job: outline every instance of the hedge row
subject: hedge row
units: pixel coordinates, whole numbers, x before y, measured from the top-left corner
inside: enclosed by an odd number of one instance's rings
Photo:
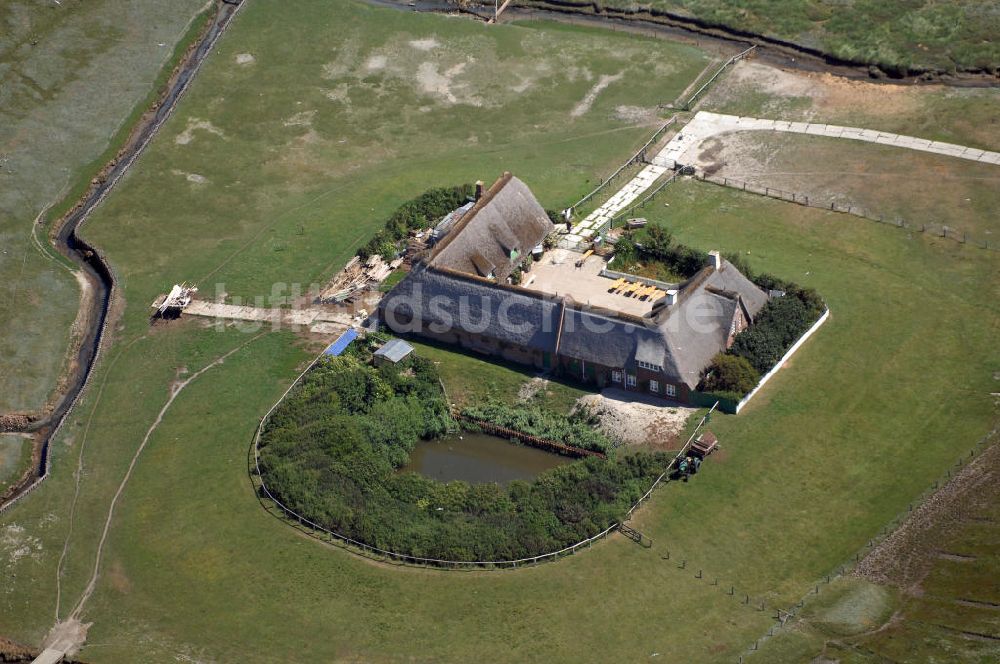
[[[386,221],[381,229],[357,253],[363,260],[372,255],[378,254],[387,260],[393,258],[402,248],[401,244],[408,236],[410,231],[429,227],[447,214],[469,201],[474,192],[474,185],[466,184],[453,187],[431,189],[420,196],[401,205]]]

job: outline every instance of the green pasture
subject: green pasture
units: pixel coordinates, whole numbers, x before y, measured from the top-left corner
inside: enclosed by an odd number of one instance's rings
[[[14,434],[0,434],[0,492],[4,491],[13,482],[17,480],[30,464],[31,458],[31,442],[28,438]]]
[[[0,596],[0,634],[39,644],[56,613],[56,565],[67,537],[77,458],[83,450],[84,467],[61,587],[59,614],[64,617],[87,583],[108,505],[138,445],[169,398],[171,386],[233,349],[241,349],[182,390],[152,435],[116,508],[96,590],[81,617],[92,624],[81,658],[92,662],[204,660],[221,661],[733,661],[772,624],[771,613],[742,604],[742,593],[773,607],[795,603],[821,577],[846,561],[990,427],[999,360],[994,337],[999,318],[998,254],[693,182],[674,183],[642,216],[665,222],[681,242],[706,249],[740,250],[754,267],[818,289],[829,301],[833,317],[739,417],[715,416],[710,424],[724,445],[692,482],[666,485],[632,522],[655,542],[648,550],[617,535],[565,561],[507,573],[426,571],[377,564],[307,538],[260,509],[247,476],[247,451],[260,418],[312,357],[290,333],[210,327],[192,319],[148,327],[148,303],[177,280],[195,280],[206,296],[267,297],[275,284],[319,282],[331,275],[398,205],[427,189],[514,171],[552,208],[573,201],[643,142],[651,129],[621,120],[618,106],[646,107],[675,96],[702,67],[706,56],[688,47],[620,34],[540,24],[489,27],[455,18],[414,14],[344,2],[298,3],[293,13],[276,1],[253,0],[242,12],[175,113],[130,176],[90,221],[85,235],[105,250],[122,276],[127,310],[87,393],[53,448],[53,475],[30,498],[0,518],[0,566],[8,582]],[[492,383],[510,396],[528,376],[483,362],[484,380],[466,379],[470,390]],[[572,113],[604,77],[617,74],[581,113]]]
[[[538,372],[529,367],[434,343],[409,339],[417,352],[435,363],[451,403],[460,407],[491,401],[498,401],[510,404],[526,401],[560,413],[568,413],[579,398],[589,392],[584,386],[550,376],[540,377]],[[536,389],[525,392],[529,383],[536,379],[544,382]]]

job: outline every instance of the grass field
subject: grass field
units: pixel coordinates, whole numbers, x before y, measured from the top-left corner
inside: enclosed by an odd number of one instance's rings
[[[996,254],[697,183],[672,184],[644,216],[666,221],[680,241],[702,248],[745,251],[753,266],[816,288],[828,299],[834,316],[740,416],[712,419],[724,447],[691,483],[669,485],[641,510],[633,525],[655,540],[649,550],[616,536],[569,560],[511,573],[452,573],[383,567],[303,537],[259,508],[247,477],[247,450],[257,423],[310,357],[288,332],[249,336],[188,321],[148,328],[147,303],[173,281],[193,278],[210,295],[216,281],[235,296],[266,294],[274,282],[317,281],[339,267],[394,206],[427,188],[512,170],[529,182],[546,206],[571,201],[642,141],[648,129],[615,119],[618,105],[648,106],[677,94],[705,57],[687,48],[608,33],[541,25],[491,27],[440,16],[419,16],[346,3],[302,3],[295,13],[278,11],[279,3],[254,1],[239,16],[176,113],[126,182],[89,223],[86,234],[108,252],[125,281],[126,314],[85,398],[53,450],[53,477],[0,521],[0,567],[10,581],[0,594],[0,632],[24,642],[40,642],[56,610],[56,567],[68,531],[76,459],[83,450],[85,464],[62,584],[61,616],[87,584],[111,495],[175,384],[232,349],[241,349],[181,390],[152,434],[116,509],[96,589],[81,617],[92,624],[81,658],[96,662],[191,659],[221,661],[468,661],[732,661],[771,626],[770,614],[742,604],[742,592],[782,607],[800,599],[817,579],[845,561],[989,428],[997,413],[991,397],[1000,363],[994,337],[1000,319]],[[492,378],[467,384],[509,395],[527,376],[498,365],[483,365]],[[598,82],[620,72],[586,112],[571,115]],[[519,94],[508,92],[543,67],[549,69]],[[650,52],[664,72],[650,85]],[[483,63],[496,77],[464,76]]]
[[[638,3],[621,0],[606,0],[605,6],[632,9],[639,5],[695,17],[709,23],[784,39],[849,60],[877,64],[888,70],[911,67],[946,70],[983,68],[995,71],[1000,65],[1000,47],[994,37],[1000,30],[1000,12],[995,0],[954,0],[950,2],[937,2],[933,0],[861,0],[845,3],[816,0],[759,0],[751,3],[734,0],[648,0]]]
[[[529,367],[497,361],[472,353],[466,353],[450,347],[411,340],[417,352],[435,362],[451,402],[461,407],[489,400],[496,400],[511,404],[521,401],[525,395],[523,391],[538,373]],[[527,401],[561,413],[568,413],[578,399],[589,392],[581,386],[548,378]]]
[[[13,482],[17,480],[30,464],[31,458],[31,446],[30,439],[14,434],[0,434],[0,494]]]
[[[16,0],[0,5],[0,247],[0,411],[39,409],[48,398],[63,364],[70,327],[78,310],[79,286],[71,274],[39,253],[30,237],[35,217],[46,207],[71,192],[80,192],[102,161],[110,157],[111,147],[154,89],[154,81],[194,17],[205,4],[203,0],[184,0],[168,5],[150,1],[100,0],[96,2],[41,3]]]
[[[980,241],[989,240],[1000,247],[1000,223],[993,213],[1000,204],[1000,170],[998,166],[882,145],[830,138],[769,132],[746,132],[724,135],[702,144],[703,164],[718,176],[805,195],[817,206],[849,205],[867,210],[870,215],[883,215],[888,219],[897,216],[915,225],[925,224],[946,225]]]

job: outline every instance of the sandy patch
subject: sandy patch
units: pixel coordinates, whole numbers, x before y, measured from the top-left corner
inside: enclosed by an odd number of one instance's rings
[[[283,126],[289,127],[292,126],[311,126],[313,118],[316,114],[316,110],[309,110],[307,111],[303,111],[295,114],[283,121]]]
[[[612,83],[617,81],[622,78],[624,71],[614,75],[602,75],[587,93],[583,99],[577,104],[571,112],[571,117],[579,117],[588,112],[600,93]]]
[[[544,392],[547,388],[549,384],[549,380],[539,377],[534,377],[519,388],[518,397],[519,401],[525,402],[531,400],[540,392]]]
[[[365,70],[369,72],[374,72],[384,70],[387,64],[387,57],[383,55],[373,55],[367,59],[364,65]]]
[[[438,64],[433,62],[424,62],[419,65],[416,76],[418,87],[422,93],[433,96],[449,104],[463,103],[478,106],[482,105],[482,101],[472,96],[463,96],[460,100],[459,95],[465,86],[461,84],[456,83],[455,79],[465,70],[468,62],[458,63],[450,67],[443,72],[439,72]]]
[[[755,61],[742,61],[732,67],[728,75],[708,94],[706,107],[724,107],[728,101],[747,94],[762,94],[772,98],[762,106],[763,117],[778,116],[789,119],[812,119],[820,111],[829,114],[856,116],[858,111],[875,116],[899,114],[918,110],[920,106],[920,90],[900,85],[887,85],[858,80],[852,80],[830,74],[783,70]],[[805,106],[788,107],[789,102],[806,101]]]
[[[28,534],[23,527],[17,524],[9,524],[0,531],[0,549],[8,567],[14,566],[21,560],[26,558],[40,561],[40,555],[42,551],[42,545],[39,539]]]
[[[342,103],[346,105],[350,105],[349,86],[346,84],[341,84],[336,87],[325,91],[325,95],[330,101]]]
[[[433,38],[424,38],[426,39],[413,40],[409,42],[409,45],[414,48],[421,51],[430,51],[440,46],[439,42]]]
[[[660,121],[656,108],[648,108],[636,106],[624,105],[620,105],[615,108],[614,115],[615,119],[636,124],[646,124]]]
[[[184,177],[189,182],[198,185],[208,184],[209,182],[208,178],[196,173],[189,173],[176,169],[172,169],[171,173],[175,175]]]
[[[196,131],[203,131],[220,137],[225,139],[225,135],[223,131],[208,121],[193,117],[189,117],[185,130],[176,136],[174,140],[175,144],[185,145],[189,144],[193,139]]]
[[[92,623],[82,623],[77,618],[71,617],[64,621],[56,623],[50,631],[43,644],[43,648],[56,650],[71,656],[77,653],[86,641],[87,632]]]
[[[242,65],[249,65],[255,63],[255,58],[252,54],[248,53],[240,53],[235,56],[235,60],[237,64]]]
[[[676,442],[687,421],[695,409],[680,406],[666,405],[659,405],[652,401],[632,401],[637,395],[612,389],[608,389],[599,394],[589,395],[580,398],[575,408],[586,407],[599,418],[601,429],[609,436],[629,444],[646,444],[669,449],[677,446]]]

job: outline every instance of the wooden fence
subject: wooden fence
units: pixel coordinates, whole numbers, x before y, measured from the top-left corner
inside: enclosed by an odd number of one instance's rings
[[[594,189],[574,204],[568,209],[572,212],[591,199],[619,175],[628,167],[636,163],[644,163],[648,161],[646,157],[648,149],[657,141],[661,138],[666,131],[676,120],[676,116],[673,116],[660,126],[650,139],[641,147],[623,164],[609,177],[601,180],[600,184]]]
[[[1000,250],[1000,244],[984,239],[980,240],[966,233],[942,224],[911,222],[898,217],[888,217],[873,212],[861,206],[821,201],[814,196],[767,186],[754,184],[734,178],[710,175],[698,171],[694,177],[699,180],[805,206],[851,215],[903,229],[925,233],[994,251]]]

